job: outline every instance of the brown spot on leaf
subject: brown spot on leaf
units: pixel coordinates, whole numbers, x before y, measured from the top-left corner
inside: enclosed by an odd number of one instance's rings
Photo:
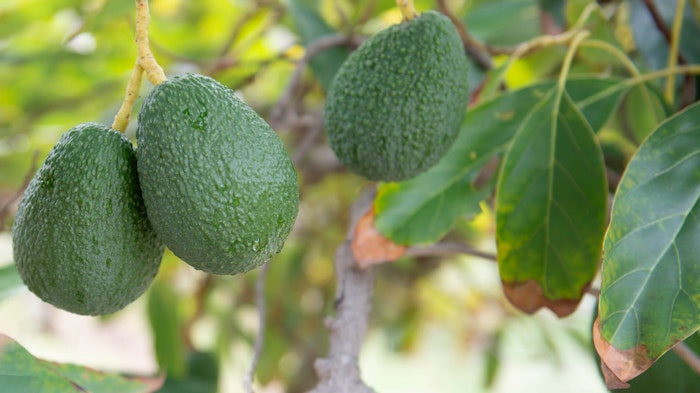
[[[374,221],[374,206],[359,219],[354,231],[351,246],[352,251],[359,267],[364,268],[376,264],[393,261],[404,255],[408,246],[398,245],[382,235],[375,226]]]
[[[503,282],[503,287],[506,298],[517,308],[527,313],[531,314],[543,307],[549,308],[552,311],[559,317],[564,317],[574,312],[578,306],[580,299],[549,299],[544,295],[542,287],[534,280],[529,280],[519,283],[509,283]],[[581,296],[585,293],[586,287],[583,288]]]
[[[601,369],[603,372],[607,386],[611,389],[617,389],[629,387],[626,382],[634,378],[644,372],[653,364],[655,360],[648,357],[646,347],[642,345],[626,350],[621,350],[616,348],[602,337],[601,328],[597,317],[593,326],[593,340],[595,348],[601,359]]]

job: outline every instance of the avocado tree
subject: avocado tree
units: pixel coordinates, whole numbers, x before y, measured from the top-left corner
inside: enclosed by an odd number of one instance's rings
[[[588,1],[268,0],[194,3],[172,0],[125,2],[52,0],[44,3],[11,2],[0,7],[0,231],[14,246],[0,272],[0,383],[13,391],[213,392],[234,390],[261,391],[281,382],[288,392],[380,392],[362,360],[374,329],[384,329],[398,352],[416,349],[429,318],[443,322],[436,309],[494,321],[472,329],[460,324],[450,332],[478,337],[463,340],[478,349],[482,377],[474,389],[499,391],[498,381],[523,377],[504,372],[509,320],[537,324],[541,339],[532,344],[553,347],[550,326],[563,327],[601,373],[589,375],[600,391],[623,389],[634,392],[694,392],[700,389],[700,249],[697,205],[700,194],[700,109],[695,75],[700,74],[700,4],[696,1]],[[115,314],[99,319],[102,327],[128,315],[147,322],[156,369],[146,373],[51,362],[33,354],[31,337],[10,321],[29,300],[46,314],[59,312],[36,299],[27,289],[57,307],[81,314]],[[496,294],[479,290],[468,269],[483,260],[495,279]],[[108,177],[124,180],[125,187],[101,180],[101,162],[115,162],[126,156],[129,168]],[[450,279],[471,287],[463,299],[443,300],[455,296]],[[583,336],[566,327],[575,314],[584,314]],[[132,267],[138,257],[152,262],[143,272]],[[110,226],[114,209],[129,217]],[[235,367],[244,369],[234,385],[228,379]],[[122,266],[124,273],[110,276],[112,264]],[[124,152],[111,154],[110,145],[118,142]],[[427,371],[418,377],[437,387]],[[546,355],[571,361],[554,349]],[[73,187],[55,194],[62,181]],[[120,260],[102,257],[113,253],[127,256]]]

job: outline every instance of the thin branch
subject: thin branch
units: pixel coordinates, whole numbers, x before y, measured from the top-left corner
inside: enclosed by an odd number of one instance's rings
[[[374,391],[362,381],[359,368],[359,355],[367,328],[376,269],[372,267],[359,270],[351,249],[351,237],[357,221],[371,206],[374,196],[373,192],[367,192],[356,201],[351,210],[351,223],[346,240],[336,251],[335,260],[336,281],[338,286],[335,301],[336,317],[326,319],[326,325],[330,331],[330,338],[329,352],[327,358],[316,360],[315,367],[320,380],[317,385],[310,393],[373,393]]]
[[[644,3],[656,27],[662,35],[669,46],[671,46],[673,41],[673,34],[666,25],[660,13],[653,0],[644,0]],[[684,83],[681,98],[680,108],[682,108],[688,105],[694,101],[695,89],[694,77],[687,72],[684,76]],[[678,51],[677,58],[678,64],[683,65],[689,64],[682,52]]]
[[[696,353],[683,342],[680,342],[672,348],[675,353],[692,369],[698,374],[700,374],[700,356]]]
[[[451,243],[445,242],[426,246],[413,246],[408,249],[404,255],[417,257],[424,256],[446,256],[456,254],[464,254],[474,256],[493,261],[497,261],[497,255],[480,251],[467,244],[459,243]]]
[[[252,384],[262,351],[264,344],[264,340],[266,321],[265,285],[269,266],[269,261],[260,268],[256,283],[255,292],[256,305],[258,312],[258,329],[254,344],[254,352],[250,367],[244,378],[244,387],[246,392],[250,393],[254,393]]]
[[[489,70],[493,68],[493,64],[491,58],[491,52],[488,46],[478,41],[472,37],[464,23],[451,11],[447,4],[446,0],[436,0],[438,10],[450,19],[457,29],[459,35],[462,40],[465,51],[468,54],[485,70]],[[496,51],[493,47],[492,50]]]
[[[358,43],[358,37],[340,34],[338,35],[331,35],[320,38],[307,46],[305,54],[298,62],[287,88],[276,105],[271,112],[270,117],[270,122],[274,124],[280,121],[285,115],[294,98],[294,95],[300,85],[305,67],[312,58],[324,50],[337,46],[344,45],[348,45]]]

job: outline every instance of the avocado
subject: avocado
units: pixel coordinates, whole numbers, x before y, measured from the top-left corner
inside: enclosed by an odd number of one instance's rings
[[[170,79],[156,86],[145,99],[139,113],[137,132],[137,157],[139,177],[149,218],[159,236],[175,255],[195,268],[211,273],[232,275],[250,270],[262,264],[280,251],[293,225],[298,211],[299,189],[296,173],[282,142],[269,125],[229,89],[210,77],[194,74],[184,74]]]
[[[398,181],[409,179],[433,166],[447,151],[456,137],[465,113],[468,98],[467,61],[462,42],[454,26],[449,19],[440,13],[429,11],[411,20],[389,27],[366,40],[343,64],[334,79],[328,93],[324,116],[324,124],[330,145],[338,158],[346,168],[371,180]]]
[[[164,249],[150,225],[140,193],[135,155],[131,142],[122,134],[100,124],[84,123],[73,128],[63,134],[29,184],[20,203],[13,226],[13,253],[18,272],[28,288],[43,300],[67,311],[85,315],[102,315],[120,310],[140,296],[148,287],[157,273]]]

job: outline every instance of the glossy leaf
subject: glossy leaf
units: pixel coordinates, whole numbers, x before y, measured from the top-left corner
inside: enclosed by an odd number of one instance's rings
[[[558,95],[555,86],[535,104],[516,134],[504,159],[497,188],[496,207],[496,232],[499,268],[506,295],[512,303],[524,311],[532,313],[544,305],[561,317],[574,311],[585,289],[595,275],[599,261],[606,218],[607,190],[602,154],[589,125],[566,93]]]
[[[87,392],[106,392],[143,393],[156,391],[162,385],[162,379],[144,379],[126,378],[116,374],[104,373],[77,365],[51,363],[34,357],[20,345],[8,337],[0,334],[0,385],[3,391],[19,393],[50,392],[54,393]]]
[[[459,217],[468,217],[479,212],[479,203],[492,192],[493,183],[475,185],[477,178],[489,177],[488,171],[495,172],[497,163],[491,160],[501,154],[532,108],[532,103],[541,99],[552,86],[554,82],[547,82],[508,93],[469,109],[462,125],[459,136],[445,157],[433,168],[413,179],[404,182],[381,184],[375,201],[376,225],[380,232],[397,243],[404,244],[432,243],[441,238]],[[597,132],[615,110],[625,88],[615,88],[621,82],[615,78],[575,78],[567,83],[567,90]]]
[[[596,347],[606,365],[624,382],[644,371],[656,359],[672,346],[695,332],[700,325],[700,209],[698,201],[700,194],[700,105],[696,104],[662,124],[646,139],[632,159],[620,183],[613,206],[611,222],[605,239],[601,297],[599,307],[600,333]]]
[[[10,297],[19,291],[24,287],[23,283],[18,273],[15,265],[12,264],[7,266],[0,268],[0,301]]]
[[[338,34],[335,30],[326,23],[322,16],[318,14],[317,10],[311,7],[301,0],[291,0],[289,3],[289,11],[296,27],[302,43],[306,46],[323,37]],[[309,64],[314,73],[324,88],[328,89],[336,73],[350,53],[348,49],[344,47],[336,46],[321,51],[312,58]]]

